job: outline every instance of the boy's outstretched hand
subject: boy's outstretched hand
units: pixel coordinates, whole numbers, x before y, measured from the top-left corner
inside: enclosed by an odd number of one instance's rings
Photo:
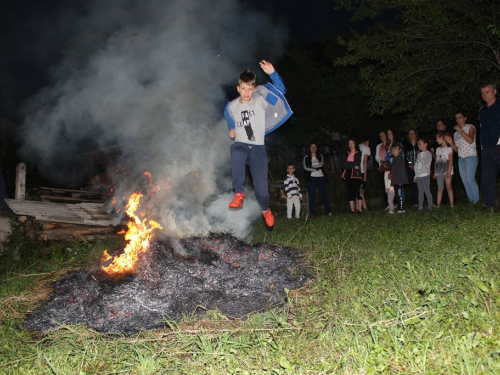
[[[275,72],[275,70],[272,64],[271,63],[264,60],[262,60],[259,64],[262,70],[267,74],[271,74]]]

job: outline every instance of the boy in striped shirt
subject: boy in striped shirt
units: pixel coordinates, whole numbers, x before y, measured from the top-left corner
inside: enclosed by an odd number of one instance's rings
[[[295,168],[293,163],[289,163],[287,167],[287,176],[284,182],[284,187],[285,193],[287,197],[287,218],[290,219],[292,218],[292,212],[295,205],[295,216],[297,219],[300,218],[300,202],[302,199],[302,195],[300,192],[299,180],[294,174]]]

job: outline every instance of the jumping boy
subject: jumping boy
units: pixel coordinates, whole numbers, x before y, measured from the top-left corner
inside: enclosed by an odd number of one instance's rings
[[[235,192],[235,196],[228,206],[231,208],[242,208],[244,199],[245,165],[249,165],[254,187],[256,198],[261,209],[268,229],[274,227],[274,218],[269,206],[268,175],[268,157],[264,143],[265,135],[278,128],[291,116],[292,112],[284,96],[286,91],[283,81],[270,62],[262,60],[259,64],[263,71],[270,76],[272,83],[256,86],[256,74],[247,69],[240,74],[237,90],[240,96],[226,105],[224,115],[228,123],[229,134],[230,138],[235,138],[235,142],[231,146],[232,185]]]

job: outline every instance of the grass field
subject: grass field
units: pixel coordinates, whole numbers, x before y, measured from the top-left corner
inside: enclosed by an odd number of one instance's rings
[[[39,247],[29,242],[22,233],[13,238],[0,261],[0,374],[358,374],[381,373],[428,374],[500,374],[500,216],[465,204],[421,212],[410,209],[405,215],[390,215],[381,210],[362,215],[338,214],[332,218],[322,217],[306,220],[290,220],[278,215],[274,232],[267,232],[259,225],[254,230],[253,241],[285,245],[305,251],[314,280],[299,290],[289,291],[283,307],[250,316],[242,321],[231,320],[212,310],[203,316],[190,316],[179,322],[166,321],[164,330],[126,336],[99,333],[82,326],[64,326],[43,336],[21,330],[19,326],[26,313],[36,308],[46,295],[49,284],[69,270],[96,264],[104,248],[116,247],[113,242],[61,244]],[[21,258],[16,260],[12,248],[20,248]]]

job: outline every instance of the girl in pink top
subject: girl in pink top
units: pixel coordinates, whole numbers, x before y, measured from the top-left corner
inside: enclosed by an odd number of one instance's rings
[[[354,139],[350,139],[348,143],[348,150],[342,157],[342,166],[344,170],[342,176],[342,178],[346,180],[347,184],[348,199],[349,201],[351,213],[356,213],[356,207],[358,213],[363,213],[362,203],[362,199],[360,191],[362,183],[361,168],[361,160],[362,155],[357,143]]]

